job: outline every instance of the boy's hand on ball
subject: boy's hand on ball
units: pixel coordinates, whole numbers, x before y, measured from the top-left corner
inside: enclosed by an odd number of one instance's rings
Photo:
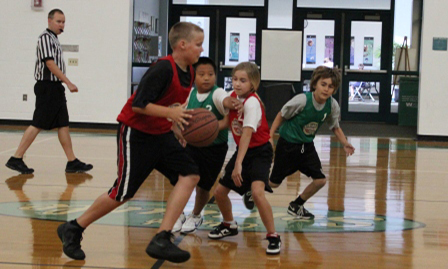
[[[188,111],[183,108],[185,107],[181,106],[177,106],[179,107],[175,107],[171,108],[170,118],[173,122],[174,123],[178,125],[181,130],[184,130],[184,125],[188,125],[189,124],[187,120],[185,119],[188,119],[192,117],[192,115],[188,113]]]

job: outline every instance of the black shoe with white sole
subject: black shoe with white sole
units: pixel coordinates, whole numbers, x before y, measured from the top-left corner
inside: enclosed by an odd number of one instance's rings
[[[304,206],[293,202],[290,202],[287,212],[288,212],[288,214],[292,215],[299,219],[305,219],[307,220],[314,219],[314,215],[304,208]]]
[[[216,226],[214,230],[209,233],[208,236],[211,239],[220,239],[224,237],[230,236],[234,236],[238,234],[238,225],[234,224],[232,225],[222,222],[221,221],[220,225]]]

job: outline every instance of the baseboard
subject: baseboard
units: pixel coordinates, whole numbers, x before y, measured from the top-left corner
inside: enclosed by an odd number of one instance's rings
[[[448,136],[440,136],[424,135],[417,135],[417,141],[441,141],[445,142],[448,141]]]
[[[117,129],[118,123],[111,124],[109,123],[96,123],[76,122],[70,122],[69,125],[70,128],[75,128],[94,129],[111,130],[115,130]],[[0,125],[21,126],[28,126],[33,122],[30,120],[8,120],[0,119]]]

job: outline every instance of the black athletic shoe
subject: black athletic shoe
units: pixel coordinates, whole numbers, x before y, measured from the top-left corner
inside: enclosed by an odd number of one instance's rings
[[[85,260],[85,254],[81,247],[80,243],[82,239],[82,229],[74,225],[69,222],[65,222],[67,223],[62,224],[57,228],[57,232],[59,237],[63,244],[63,252],[69,257],[76,260]]]
[[[154,236],[149,244],[146,249],[146,253],[151,257],[155,259],[160,259],[167,260],[174,263],[179,263],[186,262],[190,257],[190,253],[181,249],[177,246],[171,241],[174,236],[170,231],[162,231]]]
[[[249,191],[243,194],[243,201],[245,206],[248,210],[252,210],[255,206],[252,195],[251,191]]]
[[[23,158],[19,158],[11,157],[10,158],[6,164],[5,163],[6,167],[7,167],[13,170],[15,170],[21,173],[22,174],[32,174],[34,171],[34,169],[30,168],[29,169],[25,163],[24,164]]]
[[[216,226],[214,230],[211,231],[208,235],[209,238],[214,239],[220,239],[224,237],[230,236],[234,236],[238,234],[238,227],[236,224],[234,225],[227,224],[223,222],[221,222],[220,225]]]
[[[305,209],[303,205],[298,205],[297,203],[291,202],[290,203],[287,211],[288,213],[288,214],[292,215],[300,219],[314,219],[314,215],[307,210]]]
[[[271,237],[271,236],[266,238],[269,242],[269,244],[266,250],[266,254],[274,255],[280,253],[281,245],[281,240],[279,235],[275,237]]]
[[[93,167],[93,165],[82,162],[78,159],[75,159],[75,160],[68,162],[67,163],[65,171],[67,173],[79,173],[86,172],[92,169]]]

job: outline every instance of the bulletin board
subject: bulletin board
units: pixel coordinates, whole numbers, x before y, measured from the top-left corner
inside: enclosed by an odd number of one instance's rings
[[[267,81],[301,81],[302,50],[302,31],[274,30],[262,30],[261,70],[261,79]]]

